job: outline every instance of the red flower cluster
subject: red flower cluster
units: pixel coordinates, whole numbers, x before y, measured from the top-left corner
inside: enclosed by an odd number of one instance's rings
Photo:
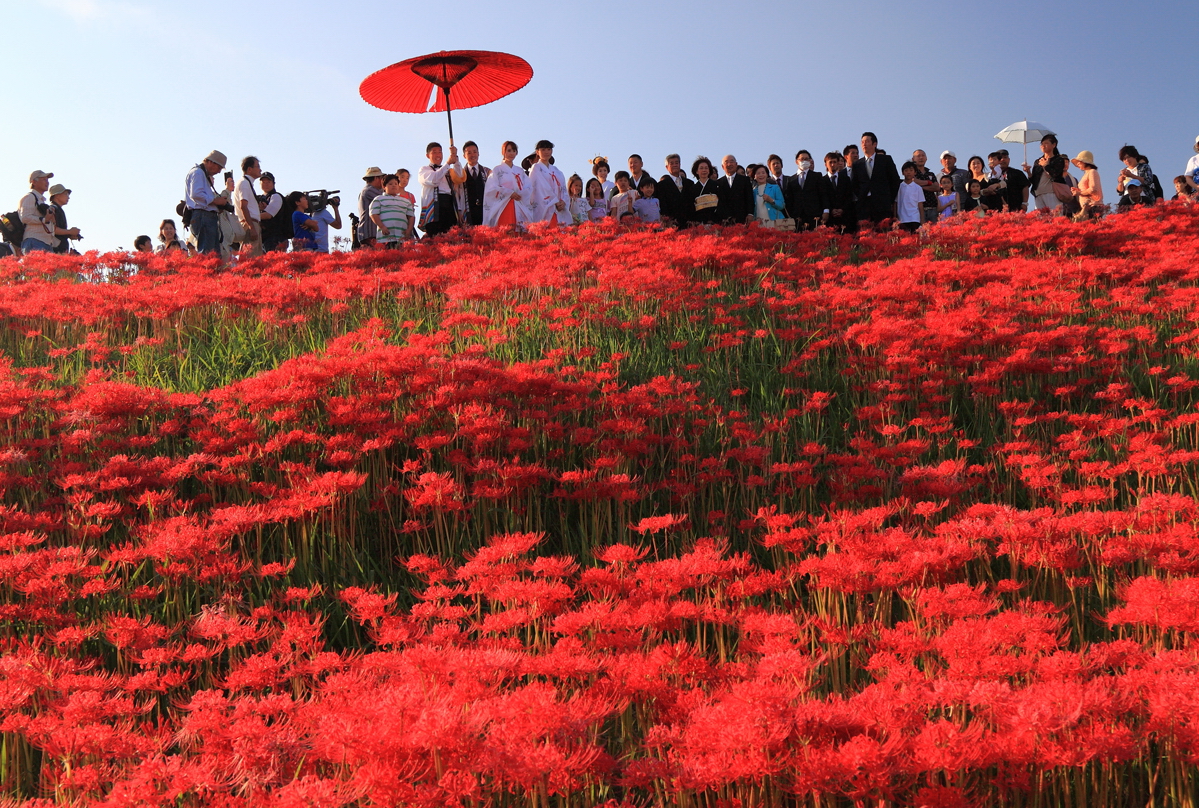
[[[778,234],[756,228],[666,234],[593,225],[521,235],[483,231],[395,253],[267,255],[226,271],[202,259],[101,255],[0,260],[0,415],[0,782],[11,803],[128,806],[836,805],[961,806],[985,804],[1194,805],[1199,788],[1199,325],[1199,219],[1193,209],[1165,206],[1084,224],[1005,216],[951,223],[921,235]]]

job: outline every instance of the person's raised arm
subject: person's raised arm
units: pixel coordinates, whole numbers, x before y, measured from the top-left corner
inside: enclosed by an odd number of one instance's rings
[[[339,230],[342,228],[342,220],[339,209],[339,203],[335,201],[331,201],[329,206],[333,209],[334,215],[334,220],[329,225],[331,228]]]

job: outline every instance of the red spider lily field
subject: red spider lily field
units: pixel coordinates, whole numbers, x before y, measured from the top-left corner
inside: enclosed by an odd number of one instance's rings
[[[1199,806],[1199,215],[1196,208],[1160,207],[1083,224],[1020,215],[964,220],[918,236],[782,235],[758,228],[676,233],[594,227],[519,235],[485,231],[393,252],[275,255],[224,268],[209,260],[116,254],[0,260],[0,410],[5,420],[0,454],[0,777],[5,805],[619,808],[1083,806]]]

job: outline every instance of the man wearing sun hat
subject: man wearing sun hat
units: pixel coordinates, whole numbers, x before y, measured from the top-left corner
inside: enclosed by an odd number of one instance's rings
[[[49,187],[49,180],[55,175],[41,170],[31,172],[30,179],[31,191],[21,199],[19,209],[20,220],[25,227],[21,248],[22,253],[27,254],[32,251],[52,252],[57,242],[54,234],[54,218],[44,195]]]
[[[189,227],[196,241],[197,250],[202,253],[215,253],[219,251],[220,237],[218,210],[219,199],[213,185],[212,177],[224,168],[227,162],[226,156],[220,151],[214,150],[187,174],[184,202],[187,209],[191,211]]]
[[[371,204],[383,191],[383,180],[384,174],[379,167],[373,166],[368,168],[362,178],[366,184],[360,192],[358,199],[357,211],[358,221],[357,232],[360,248],[365,248],[373,246],[377,237],[377,228],[369,214]]]
[[[58,242],[53,251],[60,254],[65,254],[71,251],[70,241],[82,238],[78,227],[68,228],[67,218],[63,209],[69,201],[71,190],[60,184],[55,184],[49,188],[50,210],[55,219],[54,226],[54,233]]]

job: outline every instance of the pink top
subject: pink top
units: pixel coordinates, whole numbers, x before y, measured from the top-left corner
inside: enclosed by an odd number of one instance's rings
[[[1078,184],[1080,203],[1096,205],[1103,203],[1102,187],[1097,169],[1087,169]]]

